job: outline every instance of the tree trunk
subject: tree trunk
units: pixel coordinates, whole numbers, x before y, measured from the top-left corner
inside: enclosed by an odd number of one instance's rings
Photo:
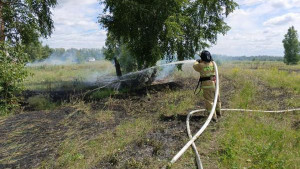
[[[4,42],[5,41],[5,37],[4,30],[5,28],[3,16],[3,11],[2,11],[4,3],[0,0],[0,42]]]
[[[116,71],[117,76],[120,77],[122,76],[121,68],[119,63],[116,57],[114,57],[114,59]]]

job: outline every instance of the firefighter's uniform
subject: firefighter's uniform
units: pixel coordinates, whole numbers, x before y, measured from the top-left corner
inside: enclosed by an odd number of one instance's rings
[[[210,112],[213,106],[214,99],[216,86],[215,79],[215,73],[214,66],[212,62],[208,62],[200,61],[201,62],[196,61],[193,66],[194,70],[200,73],[200,77],[202,78],[206,78],[211,77],[211,80],[206,80],[201,82],[201,89],[203,89],[203,94],[205,101],[206,110],[209,112]],[[216,107],[216,111],[214,114],[213,119],[216,120],[217,120],[217,116],[221,116],[221,107],[220,96],[218,96],[217,104]]]

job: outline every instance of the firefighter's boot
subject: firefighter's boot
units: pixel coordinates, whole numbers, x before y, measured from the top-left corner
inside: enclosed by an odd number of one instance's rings
[[[213,122],[218,122],[218,120],[216,112],[215,112],[212,119]]]
[[[217,118],[220,118],[222,116],[221,107],[220,94],[218,97],[216,108],[216,112]]]
[[[222,117],[222,111],[220,109],[216,110],[217,119],[218,118]]]

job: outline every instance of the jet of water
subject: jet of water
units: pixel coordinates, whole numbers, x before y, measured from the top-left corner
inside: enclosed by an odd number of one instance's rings
[[[183,60],[185,61],[180,61],[162,64],[158,65],[138,71],[134,72],[131,72],[122,76],[123,77],[113,77],[105,78],[103,77],[97,80],[97,82],[98,86],[102,86],[99,88],[112,88],[116,90],[118,90],[121,88],[136,88],[148,85],[150,85],[153,81],[158,80],[162,80],[160,79],[160,75],[165,78],[166,77],[173,71],[168,69],[164,72],[161,73],[157,79],[157,74],[159,74],[158,69],[159,68],[163,68],[169,66],[173,66],[173,69],[175,65],[184,64],[194,63],[196,61],[194,60]]]

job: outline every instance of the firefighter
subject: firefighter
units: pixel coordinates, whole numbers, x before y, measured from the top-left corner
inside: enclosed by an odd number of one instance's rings
[[[211,110],[212,109],[214,100],[216,85],[216,80],[214,66],[212,57],[209,51],[205,50],[203,52],[202,50],[200,57],[202,59],[199,59],[195,62],[193,66],[194,70],[200,73],[200,77],[197,88],[196,87],[195,93],[200,83],[200,91],[202,88],[203,92],[203,95],[205,100],[205,104],[206,110],[209,114]],[[218,96],[217,104],[216,107],[216,111],[214,112],[213,121],[217,122],[217,118],[221,117],[221,107],[220,96]]]

